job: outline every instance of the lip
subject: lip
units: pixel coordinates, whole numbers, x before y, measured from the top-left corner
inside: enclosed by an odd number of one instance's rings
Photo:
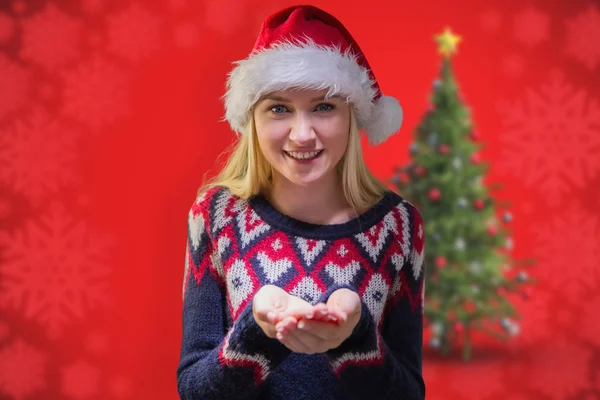
[[[319,149],[317,150],[311,150],[314,151],[318,151],[319,153],[314,158],[308,159],[298,159],[293,157],[289,154],[287,150],[284,150],[284,154],[290,159],[298,163],[303,164],[308,164],[313,162],[319,158],[323,152],[323,149]],[[300,151],[296,151],[296,150],[293,152],[312,152],[306,150]]]
[[[282,151],[289,152],[310,152],[321,151],[324,149],[295,149],[291,150],[285,149]]]

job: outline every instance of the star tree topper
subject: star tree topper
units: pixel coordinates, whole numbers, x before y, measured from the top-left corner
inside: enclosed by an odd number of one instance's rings
[[[438,53],[444,56],[449,56],[457,52],[458,43],[462,40],[461,36],[453,34],[450,28],[446,28],[443,33],[435,36],[435,40],[438,44]]]

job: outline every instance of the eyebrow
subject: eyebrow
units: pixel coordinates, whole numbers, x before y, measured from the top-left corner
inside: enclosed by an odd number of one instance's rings
[[[293,101],[291,100],[277,95],[269,94],[264,97],[263,96],[263,100],[271,100],[290,103]],[[325,100],[326,96],[321,96],[311,99],[311,102],[321,101]],[[342,96],[337,95],[333,95],[328,98],[339,98]]]

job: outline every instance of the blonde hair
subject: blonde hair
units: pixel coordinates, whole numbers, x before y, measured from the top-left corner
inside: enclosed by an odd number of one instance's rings
[[[260,148],[253,116],[251,112],[250,120],[246,126],[246,131],[233,145],[233,149],[225,165],[218,175],[204,183],[198,191],[198,195],[213,187],[219,186],[226,187],[233,194],[246,200],[258,194],[267,192],[271,187],[272,167],[265,158]],[[365,211],[377,202],[388,188],[368,170],[362,155],[362,149],[355,115],[352,107],[350,107],[350,124],[348,145],[345,153],[337,166],[337,170],[346,200],[357,212]]]

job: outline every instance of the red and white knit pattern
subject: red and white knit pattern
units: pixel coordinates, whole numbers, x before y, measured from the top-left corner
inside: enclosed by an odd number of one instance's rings
[[[288,292],[314,304],[331,285],[350,285],[356,288],[378,328],[381,324],[387,302],[396,300],[403,295],[411,296],[411,304],[422,302],[403,287],[406,279],[418,279],[422,272],[424,249],[423,221],[416,217],[411,231],[410,214],[407,203],[401,201],[378,222],[364,231],[348,237],[332,240],[319,240],[296,236],[268,224],[252,208],[249,202],[241,200],[224,189],[214,189],[198,200],[204,203],[204,207],[192,208],[190,215],[190,227],[200,227],[206,224],[212,245],[209,267],[225,287],[230,314],[234,322],[261,286],[268,284],[278,285]],[[381,337],[378,333],[377,348],[364,352],[347,353],[332,363],[334,370],[339,370],[349,363],[362,364],[381,361],[383,354]],[[224,363],[251,363],[260,370],[260,375],[264,378],[269,374],[269,361],[257,354],[251,355],[240,354],[229,349],[227,339],[220,354]],[[204,232],[198,228],[190,230],[191,244],[195,246]],[[408,261],[412,267],[412,271],[403,270]]]

